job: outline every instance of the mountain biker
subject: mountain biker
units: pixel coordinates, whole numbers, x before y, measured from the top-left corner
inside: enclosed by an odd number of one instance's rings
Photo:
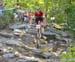
[[[45,21],[46,21],[44,12],[39,8],[38,7],[34,13],[35,20],[35,24],[39,24],[40,21],[40,23],[43,28],[42,29],[42,33],[44,30],[44,28],[46,24],[45,25]]]

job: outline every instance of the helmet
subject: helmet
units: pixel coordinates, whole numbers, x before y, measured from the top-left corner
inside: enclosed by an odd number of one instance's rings
[[[42,10],[40,8],[36,8],[36,11],[40,12]]]

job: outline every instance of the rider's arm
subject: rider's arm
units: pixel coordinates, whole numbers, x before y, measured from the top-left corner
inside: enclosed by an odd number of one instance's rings
[[[44,20],[44,25],[48,24],[47,23],[46,18],[44,13],[43,18],[44,18],[43,22]]]
[[[43,14],[43,18],[45,18],[45,14]]]

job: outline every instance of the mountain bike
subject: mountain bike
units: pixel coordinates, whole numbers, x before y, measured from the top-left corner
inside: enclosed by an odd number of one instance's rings
[[[41,22],[38,22],[40,23],[35,25],[36,31],[36,47],[39,48],[40,42],[40,40],[42,36],[42,32],[41,27],[42,29]]]

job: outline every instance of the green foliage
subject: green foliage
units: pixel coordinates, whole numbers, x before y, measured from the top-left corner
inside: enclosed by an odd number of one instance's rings
[[[5,11],[1,17],[0,15],[0,28],[4,28],[5,27],[9,24],[15,21],[12,19],[14,19],[13,17],[13,13],[10,12],[12,11]]]
[[[75,0],[3,0],[7,3],[6,8],[10,8],[16,6],[14,5],[18,3],[22,8],[22,9],[26,10],[24,9],[29,9],[33,12],[34,12],[36,7],[38,6],[42,8],[42,10],[46,13],[47,17],[47,20],[50,24],[51,20],[50,19],[51,15],[54,15],[56,19],[56,22],[59,23],[63,23],[67,21],[68,25],[72,28],[71,29],[75,28],[74,24],[75,26],[75,20],[74,22],[75,18],[74,19],[75,15]],[[67,17],[67,18],[66,19],[66,17]]]
[[[68,9],[67,8],[68,14],[68,23],[71,27],[72,29],[75,28],[74,24],[75,26],[75,5],[70,5]]]
[[[61,60],[68,62],[75,62],[75,47],[73,46],[74,47],[70,47],[68,52],[67,53],[62,55]]]

